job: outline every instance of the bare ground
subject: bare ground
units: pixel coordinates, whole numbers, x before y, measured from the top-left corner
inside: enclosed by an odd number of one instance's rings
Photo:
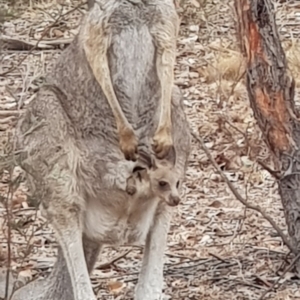
[[[272,226],[257,212],[245,208],[232,194],[228,187],[214,169],[197,141],[193,139],[193,149],[190,159],[184,191],[185,197],[175,213],[168,239],[165,270],[165,299],[235,299],[258,299],[280,276],[291,260],[288,250]],[[285,221],[276,183],[272,176],[258,164],[258,159],[272,168],[271,159],[252,114],[249,104],[243,78],[244,61],[239,51],[235,33],[234,13],[232,3],[219,0],[185,0],[179,10],[182,20],[180,36],[178,40],[178,55],[176,69],[176,82],[182,90],[191,130],[200,135],[225,174],[248,202],[263,207],[268,215],[274,219],[282,231],[286,233]],[[32,98],[45,73],[76,33],[81,19],[86,10],[85,5],[79,6],[82,1],[59,1],[63,6],[52,0],[34,1],[24,4],[17,0],[13,9],[6,0],[0,0],[0,8],[6,9],[12,17],[2,24],[2,39],[11,50],[3,49],[0,55],[0,73],[8,73],[0,78],[0,162],[4,161],[8,150],[7,137],[12,132],[16,117]],[[8,260],[8,222],[11,229],[11,264],[13,273],[24,283],[35,278],[45,276],[50,272],[55,260],[56,244],[52,230],[34,207],[38,199],[32,199],[22,181],[14,193],[8,197],[9,175],[6,171],[0,183],[1,198],[0,209],[0,266],[4,268]],[[125,246],[120,249],[106,248],[99,259],[92,275],[92,283],[99,298],[105,295],[107,299],[132,299],[142,256],[142,248]],[[276,15],[283,44],[298,87],[300,87],[300,45],[298,41],[300,33],[300,6],[295,0],[282,4],[276,3]],[[287,272],[280,281],[281,286],[263,299],[291,300],[300,299],[299,278],[293,272]],[[0,271],[0,300],[4,293],[4,277]],[[8,217],[5,205],[8,201],[12,206],[12,215]],[[17,167],[13,178],[18,178],[19,171]],[[38,47],[28,50],[40,40]],[[295,100],[299,102],[299,89]]]

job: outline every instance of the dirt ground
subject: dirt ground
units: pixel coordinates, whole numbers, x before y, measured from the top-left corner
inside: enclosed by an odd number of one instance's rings
[[[288,250],[275,230],[258,212],[247,209],[234,197],[228,187],[214,169],[197,141],[194,139],[184,191],[185,196],[175,213],[168,238],[168,248],[166,252],[164,299],[181,300],[185,299],[256,300],[277,281],[291,260]],[[262,207],[276,222],[282,231],[286,233],[285,221],[276,183],[270,174],[258,165],[259,160],[272,167],[270,156],[254,119],[248,100],[243,75],[245,64],[239,50],[235,32],[234,12],[232,1],[210,0],[183,0],[178,12],[182,18],[175,75],[177,84],[184,94],[184,102],[191,130],[202,137],[218,164],[237,190],[248,202]],[[9,134],[13,133],[13,126],[18,115],[32,98],[52,64],[77,33],[80,21],[87,8],[79,0],[65,1],[44,0],[23,2],[16,0],[13,9],[8,0],[0,0],[0,10],[9,12],[10,18],[2,24],[1,36],[10,50],[4,49],[0,54],[0,73],[6,75],[0,77],[0,162],[5,161],[9,146],[7,142]],[[3,272],[11,249],[11,265],[13,273],[23,283],[36,278],[47,276],[55,262],[56,244],[52,230],[34,207],[37,201],[28,194],[17,166],[13,174],[18,182],[17,188],[12,194],[9,188],[10,174],[5,172],[0,182],[0,266]],[[120,249],[106,248],[99,259],[92,274],[92,282],[99,299],[103,296],[107,299],[132,299],[142,256],[142,248],[124,246]],[[291,71],[295,77],[297,88],[295,101],[299,104],[300,72],[300,46],[298,42],[300,33],[300,6],[296,0],[283,3],[275,3],[278,26]],[[281,285],[263,299],[289,300],[300,299],[299,278],[291,272],[287,272],[280,280]],[[3,275],[0,271],[0,299],[4,296]],[[7,215],[6,202],[12,205],[12,215]],[[9,234],[8,225],[10,223],[11,237],[10,250],[7,244]],[[39,41],[38,46],[30,50]]]

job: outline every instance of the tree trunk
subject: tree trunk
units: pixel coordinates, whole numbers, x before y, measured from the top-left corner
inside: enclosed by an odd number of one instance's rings
[[[235,0],[235,6],[237,14],[237,20],[241,46],[243,52],[247,59],[247,71],[246,80],[250,103],[259,126],[263,133],[264,138],[274,157],[277,166],[281,173],[278,179],[279,190],[285,214],[286,222],[293,247],[293,251],[296,255],[300,249],[300,131],[300,123],[299,112],[295,109],[294,96],[295,83],[287,68],[287,63],[285,54],[281,45],[275,20],[274,9],[272,0]]]

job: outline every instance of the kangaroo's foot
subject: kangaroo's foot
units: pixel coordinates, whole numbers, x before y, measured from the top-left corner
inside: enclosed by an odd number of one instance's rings
[[[173,142],[171,132],[167,127],[160,127],[162,128],[158,128],[153,138],[153,149],[159,159],[161,159],[165,158],[168,154],[170,150],[173,145]]]
[[[119,131],[119,141],[121,150],[124,154],[124,155],[127,160],[136,161],[137,157],[138,143],[138,141],[132,128],[128,127],[124,127],[126,128],[121,128]]]

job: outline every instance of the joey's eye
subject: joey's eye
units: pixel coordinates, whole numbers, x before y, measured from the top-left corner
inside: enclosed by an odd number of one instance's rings
[[[165,181],[159,181],[159,185],[160,187],[164,187],[167,186],[168,183]]]
[[[179,186],[180,182],[178,181],[177,180],[176,187],[178,190]]]

